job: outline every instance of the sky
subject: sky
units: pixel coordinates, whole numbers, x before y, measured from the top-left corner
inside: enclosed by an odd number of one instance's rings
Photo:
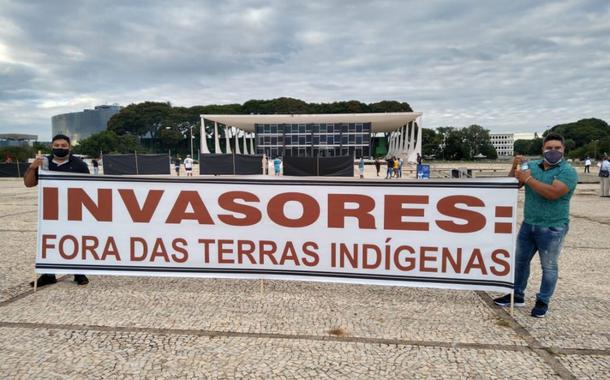
[[[313,102],[394,100],[408,102],[415,111],[423,112],[423,127],[480,125],[494,132],[542,132],[549,126],[595,116],[610,122],[610,1],[590,1],[412,1],[360,0],[254,1],[14,1],[0,0],[0,133],[36,133],[42,141],[51,139],[51,116],[106,104],[126,105],[146,101],[168,101],[177,106],[235,103],[286,96]]]

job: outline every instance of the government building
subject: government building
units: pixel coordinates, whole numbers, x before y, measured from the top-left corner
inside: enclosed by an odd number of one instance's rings
[[[514,142],[517,140],[532,140],[536,137],[536,133],[531,133],[526,132],[522,133],[490,133],[490,140],[492,145],[496,150],[498,158],[512,158],[514,155]]]
[[[393,156],[401,157],[409,162],[415,162],[417,153],[421,153],[422,141],[421,112],[396,112],[392,113],[315,114],[232,115],[201,115],[202,129],[201,150],[202,154],[216,153],[265,154],[269,157],[288,156],[309,157],[324,156],[328,157],[339,156],[365,157]]]
[[[106,130],[108,122],[112,116],[120,111],[121,107],[117,105],[101,105],[91,109],[86,109],[81,112],[76,112],[57,115],[52,117],[52,135],[63,134],[71,137],[72,143],[76,143],[92,135]]]

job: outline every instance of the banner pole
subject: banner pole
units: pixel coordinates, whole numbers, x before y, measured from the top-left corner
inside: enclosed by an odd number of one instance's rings
[[[514,289],[512,293],[511,291],[510,307],[510,311],[511,317],[514,317]]]
[[[38,199],[37,204],[38,211],[37,216],[38,220],[37,227],[37,235],[40,230],[41,218],[42,199],[41,192],[42,194],[41,185],[39,182],[37,192]],[[37,290],[37,282],[36,263],[40,246],[40,242],[39,242],[37,237],[37,248],[35,261],[34,272],[34,292],[38,291]],[[41,156],[41,151],[38,149],[37,158]],[[40,174],[41,168],[40,165],[37,170],[38,174]]]
[[[16,162],[17,168],[18,178],[22,177],[21,176],[19,162],[19,161],[16,157]]]
[[[138,161],[137,158],[137,151],[134,151],[135,162],[136,170],[136,175],[139,175]]]

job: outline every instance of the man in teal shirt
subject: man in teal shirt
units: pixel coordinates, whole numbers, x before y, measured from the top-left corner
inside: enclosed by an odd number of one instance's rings
[[[558,259],[564,238],[569,228],[569,203],[575,189],[578,179],[577,173],[563,158],[565,143],[562,135],[552,132],[543,139],[543,159],[529,162],[525,164],[522,156],[516,156],[513,161],[513,165],[509,175],[518,178],[520,186],[525,186],[524,220],[521,226],[517,239],[515,271],[514,298],[515,306],[525,306],[524,298],[530,271],[530,262],[537,251],[539,255],[543,272],[539,292],[536,296],[536,303],[531,313],[532,316],[541,318],[545,316],[557,282],[558,274]],[[500,306],[510,305],[510,293],[494,300]]]

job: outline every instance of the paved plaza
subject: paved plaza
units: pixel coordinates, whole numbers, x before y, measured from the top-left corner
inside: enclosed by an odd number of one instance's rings
[[[61,277],[58,283],[33,292],[27,283],[34,278],[37,208],[37,188],[25,189],[20,179],[0,179],[0,379],[30,378],[317,378],[352,379],[401,378],[502,378],[529,379],[560,378],[601,379],[610,377],[610,198],[597,197],[598,184],[580,184],[572,201],[572,222],[560,260],[560,278],[548,317],[540,320],[529,316],[540,277],[539,262],[536,257],[525,308],[516,308],[514,318],[490,300],[497,294],[483,292],[282,281],[264,281],[238,280],[91,276],[88,286],[77,286],[70,276]],[[520,194],[520,213],[524,197]]]

